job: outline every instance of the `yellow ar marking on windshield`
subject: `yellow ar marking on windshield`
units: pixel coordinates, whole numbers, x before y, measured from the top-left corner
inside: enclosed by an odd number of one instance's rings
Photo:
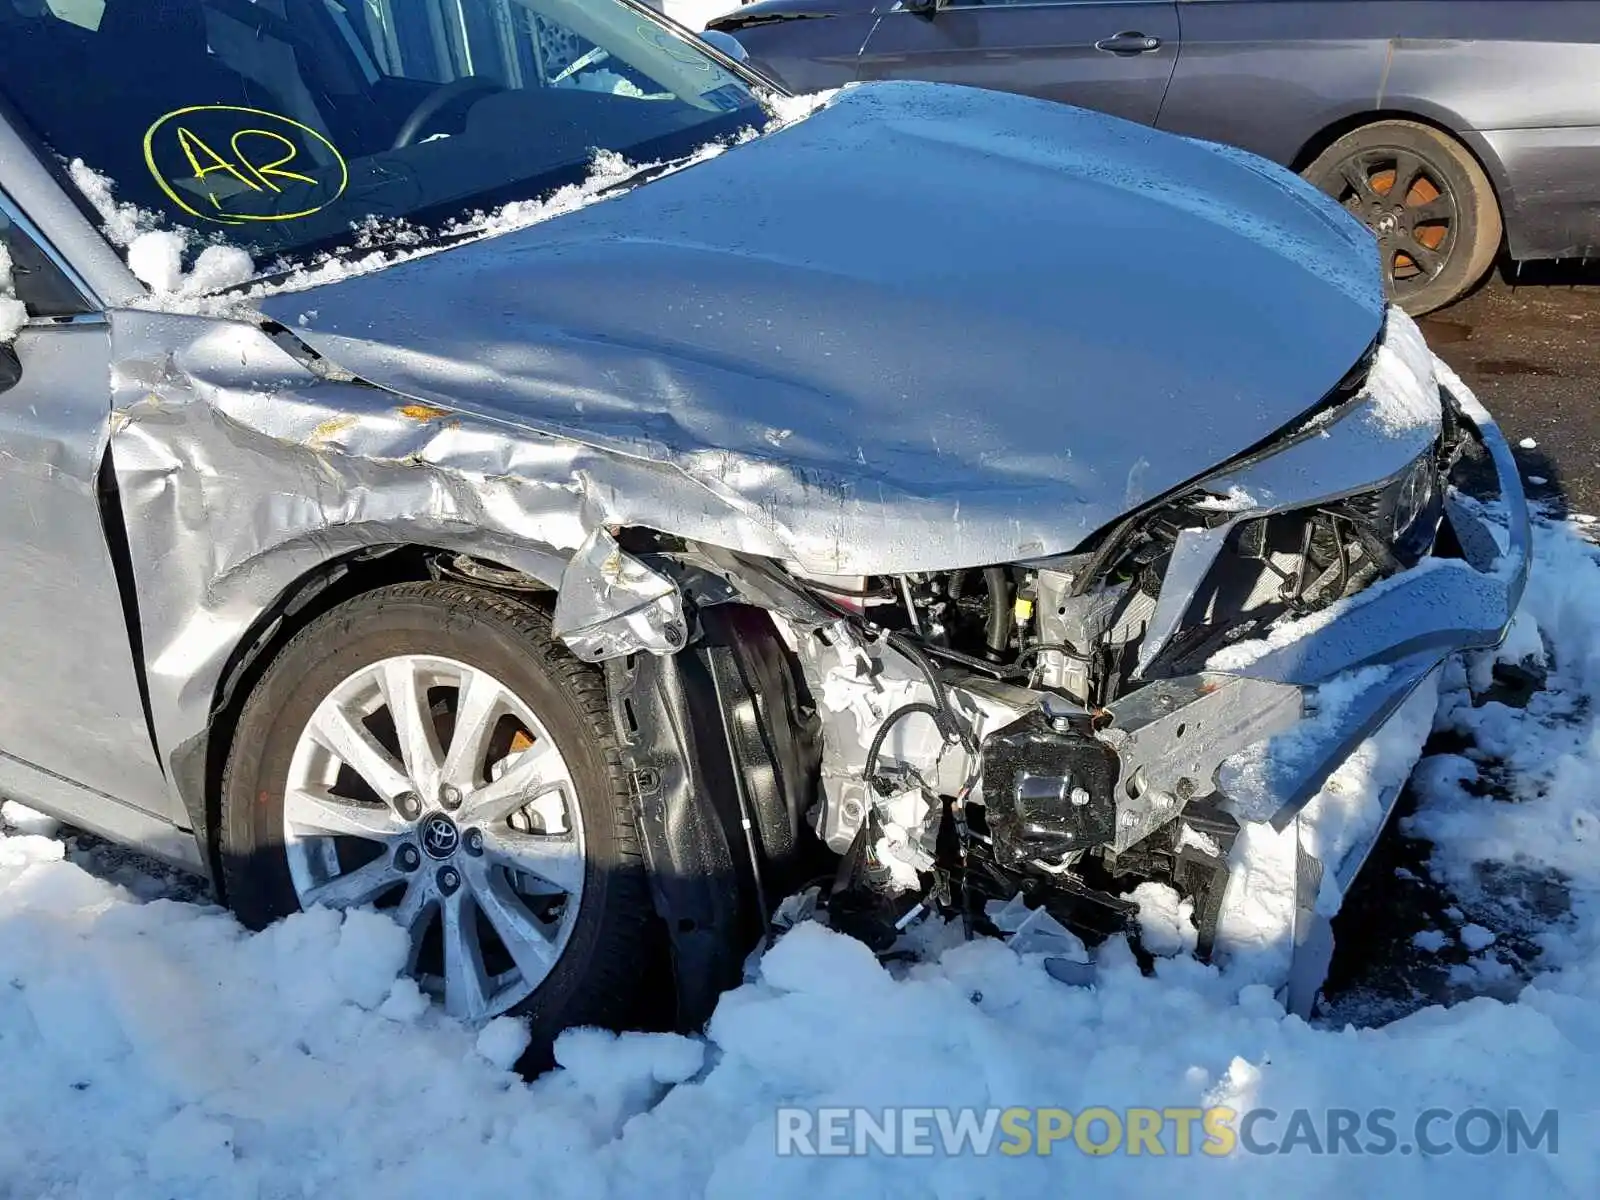
[[[217,172],[223,172],[230,175],[252,191],[262,191],[261,187],[247,177],[233,164],[219,155],[197,135],[187,128],[179,125],[176,132],[177,140],[187,159],[196,179],[203,183],[208,175]],[[215,193],[208,190],[207,194],[215,207],[221,208],[220,200]],[[202,166],[200,160],[202,154],[208,159],[211,165]]]
[[[272,190],[279,192],[284,190],[273,182],[273,177],[309,184],[314,186],[319,182],[310,176],[281,169],[299,156],[300,150],[289,138],[271,131],[256,129],[245,129],[234,134],[229,145],[239,160],[247,165]],[[240,147],[240,140],[247,137],[271,138],[289,150],[283,157],[266,164],[256,164]]]
[[[276,113],[242,106],[202,105],[180,109],[162,116],[147,129],[143,146],[146,165],[164,193],[181,211],[200,219],[227,224],[286,221],[311,216],[339,200],[349,185],[349,168],[344,157],[328,138],[305,124]],[[214,211],[198,210],[179,194],[157,161],[157,139],[166,127],[179,119],[215,113],[244,115],[252,121],[230,133],[228,145],[232,158],[220,153],[187,123],[175,125],[173,137]],[[227,208],[224,203],[246,195],[282,194],[288,182],[328,188],[333,193],[316,205],[289,213],[254,213]],[[325,181],[289,168],[300,159],[308,144],[301,139],[309,139],[325,147],[338,173],[337,181]],[[275,159],[259,163],[243,144],[249,138],[265,138],[285,152]],[[206,186],[206,178],[220,174],[236,180],[247,191],[225,196]],[[280,130],[261,128],[262,120],[279,124]]]

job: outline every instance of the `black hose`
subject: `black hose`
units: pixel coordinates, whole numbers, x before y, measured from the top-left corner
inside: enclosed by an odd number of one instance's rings
[[[1003,657],[1009,645],[1012,620],[1012,608],[1009,577],[1005,567],[993,566],[984,569],[984,579],[988,594],[988,603],[986,613],[986,644],[991,656],[997,659]]]
[[[939,677],[931,660],[914,639],[900,631],[895,631],[887,636],[888,643],[912,661],[920,670],[933,694],[936,709],[935,722],[946,741],[959,741],[969,752],[976,753],[977,747],[970,730],[950,703],[944,682]]]
[[[883,724],[878,726],[878,732],[872,735],[872,744],[867,747],[867,761],[865,773],[868,783],[876,784],[878,776],[878,756],[883,750],[883,743],[888,738],[890,730],[907,718],[923,713],[932,718],[942,737],[944,730],[939,718],[939,710],[932,705],[916,700],[909,704],[903,704],[883,719]]]
[[[1089,663],[1093,660],[1068,643],[1052,642],[1050,643],[1036,643],[1025,646],[1018,654],[1017,663],[1020,664],[1030,658],[1042,653],[1055,652],[1082,663]]]

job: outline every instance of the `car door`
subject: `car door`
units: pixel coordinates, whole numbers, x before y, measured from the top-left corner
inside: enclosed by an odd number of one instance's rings
[[[1026,94],[1087,107],[1146,124],[1155,123],[1178,56],[1179,28],[1175,3],[1164,0],[948,0],[937,8],[913,12],[900,5],[884,12],[862,51],[860,66],[861,79],[903,78],[962,84]]]
[[[1416,7],[1391,0],[1178,0],[1184,47],[1157,124],[1164,130],[1234,144],[1285,164],[1293,162],[1314,135],[1334,122],[1379,106],[1394,52],[1393,40],[1402,11]]]
[[[21,373],[0,395],[0,620],[0,791],[115,836],[140,831],[150,816],[167,817],[173,808],[150,734],[103,510],[106,498],[111,499],[111,536],[119,535],[121,518],[104,472],[110,413],[110,342],[107,322],[16,203],[0,190],[0,237],[13,261],[13,286],[29,318],[11,346]]]

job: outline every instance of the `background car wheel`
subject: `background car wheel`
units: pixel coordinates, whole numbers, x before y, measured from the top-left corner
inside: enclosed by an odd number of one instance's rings
[[[272,661],[242,710],[223,782],[220,835],[224,883],[229,902],[244,922],[257,929],[302,907],[374,905],[411,931],[411,971],[451,1014],[476,1023],[509,1011],[530,1017],[534,1038],[527,1064],[546,1066],[555,1034],[573,1024],[624,1025],[641,1015],[643,968],[657,960],[657,932],[620,753],[610,730],[603,681],[551,641],[546,614],[502,595],[451,584],[403,584],[361,595],[312,622]]]
[[[1382,121],[1352,131],[1337,140],[1305,169],[1304,176],[1367,225],[1378,239],[1388,293],[1409,313],[1418,316],[1459,298],[1485,275],[1499,250],[1503,230],[1500,211],[1490,183],[1482,168],[1464,146],[1430,126],[1408,121]]]

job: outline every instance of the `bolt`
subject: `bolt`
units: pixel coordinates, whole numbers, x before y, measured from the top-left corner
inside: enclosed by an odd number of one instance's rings
[[[459,888],[461,881],[460,873],[454,868],[447,866],[440,869],[437,876],[438,887],[442,894],[448,896],[452,894]]]
[[[1079,807],[1087,805],[1090,801],[1090,793],[1085,789],[1081,787],[1076,787],[1072,789],[1069,797],[1072,804]]]
[[[1056,732],[1064,734],[1072,732],[1072,726],[1070,718],[1063,715],[1051,717],[1050,723],[1052,728]]]
[[[412,844],[402,844],[396,852],[395,859],[396,866],[400,869],[409,872],[415,870],[420,864],[420,855],[418,849]]]
[[[475,857],[482,855],[484,850],[484,840],[481,830],[474,828],[466,831],[463,837],[463,845],[468,854]]]
[[[414,820],[420,815],[422,808],[421,798],[414,792],[404,792],[395,797],[394,803],[395,807],[402,817],[409,820]]]
[[[442,807],[452,811],[460,807],[463,799],[460,790],[451,784],[441,784],[439,791],[439,801]]]
[[[1188,777],[1182,777],[1177,780],[1175,787],[1176,796],[1181,800],[1187,801],[1194,795],[1196,788],[1195,781]]]

